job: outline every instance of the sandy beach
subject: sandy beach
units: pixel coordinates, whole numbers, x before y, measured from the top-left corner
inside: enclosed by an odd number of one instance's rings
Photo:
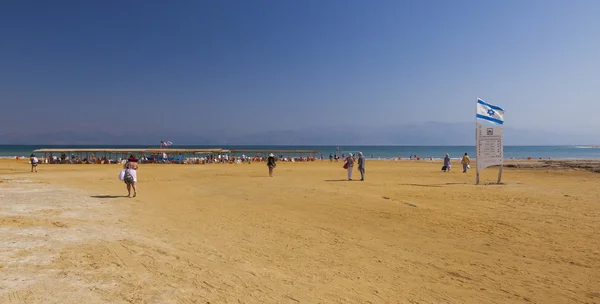
[[[600,174],[575,166],[533,166],[520,164],[504,169],[503,184],[474,185],[475,173],[440,172],[441,162],[393,161],[367,161],[367,181],[344,181],[346,174],[340,162],[278,163],[274,178],[268,178],[266,164],[140,165],[138,198],[127,198],[124,184],[117,179],[120,165],[39,165],[39,173],[30,173],[27,161],[0,160],[0,300],[7,303],[600,303]],[[495,181],[497,170],[487,169],[481,177],[486,184]]]

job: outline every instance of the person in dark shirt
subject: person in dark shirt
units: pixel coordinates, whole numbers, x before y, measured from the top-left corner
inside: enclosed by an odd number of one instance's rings
[[[269,169],[269,177],[273,177],[273,173],[274,169],[276,166],[276,162],[275,158],[273,154],[270,154],[267,160],[267,165]]]

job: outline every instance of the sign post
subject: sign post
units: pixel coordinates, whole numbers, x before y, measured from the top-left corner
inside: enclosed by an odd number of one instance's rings
[[[480,179],[479,172],[487,167],[499,165],[500,166],[497,183],[501,182],[503,163],[503,129],[499,128],[489,127],[476,123],[476,184],[479,184]]]

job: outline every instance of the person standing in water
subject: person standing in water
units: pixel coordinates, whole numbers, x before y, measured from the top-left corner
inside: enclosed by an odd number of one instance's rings
[[[361,181],[364,181],[365,169],[365,158],[362,152],[358,152],[358,169],[361,175]]]
[[[37,172],[37,168],[39,160],[38,159],[34,154],[31,154],[30,157],[31,168],[31,172]]]
[[[273,154],[270,154],[267,160],[267,165],[269,169],[269,177],[273,177],[273,173],[274,169],[276,166],[276,162],[275,158]]]
[[[461,161],[461,163],[463,167],[463,173],[467,173],[467,172],[470,167],[470,158],[467,153],[465,153]]]
[[[348,174],[348,180],[352,181],[352,172],[354,164],[354,159],[352,154],[351,152],[345,160],[345,162],[344,167],[347,168]]]

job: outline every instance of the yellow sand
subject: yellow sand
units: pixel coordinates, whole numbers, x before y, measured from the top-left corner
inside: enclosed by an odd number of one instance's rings
[[[406,161],[367,162],[367,182],[346,182],[341,163],[279,163],[274,178],[267,178],[267,167],[262,163],[238,165],[140,165],[138,198],[112,197],[126,195],[125,185],[117,179],[119,165],[39,165],[39,173],[30,173],[26,161],[0,161],[0,290],[2,303],[547,303],[600,303],[600,175],[585,171],[528,169],[504,169],[505,184],[474,186],[474,173],[440,172],[441,163]],[[494,180],[497,170],[487,169],[481,178],[488,183]]]

